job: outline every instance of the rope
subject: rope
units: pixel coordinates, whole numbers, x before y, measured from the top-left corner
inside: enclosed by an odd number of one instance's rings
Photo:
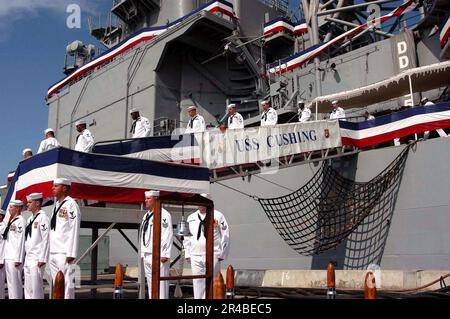
[[[234,191],[243,195],[251,198],[257,201],[259,200],[259,198],[253,195],[248,194],[236,189],[232,187],[219,182],[215,182],[218,184],[229,189]]]
[[[258,175],[253,175],[256,177],[269,183],[277,186],[284,189],[289,191],[293,192],[296,191],[289,188],[277,183],[264,178]]]
[[[450,277],[450,273],[447,274],[427,284],[416,288],[415,288],[399,290],[389,290],[389,292],[408,292],[412,292],[422,290],[435,284],[444,280],[445,278]],[[444,288],[446,287],[442,287],[440,288]]]

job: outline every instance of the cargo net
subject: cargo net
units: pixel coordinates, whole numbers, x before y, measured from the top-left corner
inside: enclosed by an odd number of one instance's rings
[[[345,178],[325,162],[308,183],[296,191],[283,197],[267,199],[257,198],[272,224],[283,239],[298,253],[306,256],[317,255],[334,248],[351,234],[369,216],[381,216],[385,215],[382,211],[388,206],[382,203],[393,203],[397,193],[410,146],[408,146],[385,170],[368,182],[361,183]]]

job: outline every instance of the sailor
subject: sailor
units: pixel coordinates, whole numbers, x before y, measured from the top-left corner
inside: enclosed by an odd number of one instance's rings
[[[336,101],[332,101],[332,105],[333,109],[330,115],[330,120],[341,119],[341,120],[345,120],[346,117],[344,109],[339,106],[339,102],[335,100]]]
[[[0,209],[0,299],[5,299],[5,282],[6,276],[4,262],[4,248],[5,242],[2,236],[5,230],[6,226],[4,222],[4,220],[6,213],[4,210]]]
[[[55,137],[55,134],[53,129],[49,128],[44,131],[45,139],[41,142],[37,154],[50,150],[61,146]]]
[[[152,190],[145,192],[145,204],[148,211],[144,216],[140,228],[139,237],[141,249],[141,256],[143,263],[148,286],[149,298],[152,299],[152,259],[153,237],[153,210],[156,197],[159,197],[159,191]],[[170,214],[168,211],[161,207],[161,231],[160,270],[160,276],[165,277],[169,276],[171,252],[173,243],[173,232],[172,219]],[[160,281],[160,299],[169,299],[169,281]]]
[[[434,106],[435,104],[426,97],[423,97],[421,101],[421,105],[426,107],[427,106]],[[446,137],[448,136],[443,129],[436,129],[436,131],[439,135],[441,137]],[[430,131],[425,131],[424,134],[423,139],[426,140],[430,137]]]
[[[300,123],[304,123],[310,121],[311,115],[311,110],[309,106],[305,106],[305,104],[303,100],[300,100],[298,103],[298,113],[299,121]]]
[[[29,148],[27,148],[22,151],[23,159],[25,160],[33,156],[33,153],[31,149]]]
[[[206,130],[206,126],[204,118],[200,115],[198,114],[196,106],[189,106],[187,109],[190,119],[187,126],[185,133],[185,134],[198,133],[203,132]]]
[[[86,127],[86,121],[82,120],[75,122],[76,129],[80,134],[77,136],[76,141],[75,151],[83,152],[87,153],[91,152],[92,148],[94,144],[94,137],[91,133]]]
[[[228,120],[228,129],[240,129],[244,128],[244,121],[242,115],[237,112],[236,109],[236,104],[230,104],[226,107],[229,115]]]
[[[55,204],[50,222],[50,251],[49,264],[53,283],[58,272],[60,271],[64,274],[65,282],[65,299],[75,299],[74,274],[72,264],[77,256],[81,215],[79,207],[75,200],[69,196],[72,182],[65,178],[58,178],[54,180],[53,193],[57,202]]]
[[[3,233],[3,240],[5,240],[4,253],[4,260],[5,264],[8,289],[8,295],[9,299],[22,299],[23,295],[22,273],[24,257],[25,231],[25,218],[21,215],[23,204],[21,200],[12,200],[9,207],[10,219]]]
[[[149,137],[151,133],[151,129],[150,122],[147,118],[140,116],[140,114],[139,110],[135,109],[131,109],[130,114],[134,122],[133,123],[130,132],[132,134],[132,138],[140,138]]]
[[[34,193],[27,196],[27,205],[28,209],[32,214],[27,221],[27,225],[25,231],[25,253],[24,276],[24,289],[25,299],[44,299],[43,276],[46,263],[47,265],[49,254],[49,240],[50,224],[49,219],[45,212],[41,210],[43,199],[43,193]]]
[[[372,120],[376,118],[372,115],[366,110],[364,114],[364,117],[366,121]]]
[[[261,118],[261,125],[262,127],[267,126],[272,126],[277,124],[278,120],[278,115],[275,109],[272,108],[269,101],[265,100],[261,102],[262,109],[263,107],[263,112]]]
[[[193,236],[185,237],[184,242],[186,260],[191,263],[192,275],[204,275],[206,271],[206,208],[200,206],[196,212],[188,216],[187,221],[189,224],[189,229]],[[214,256],[213,265],[214,269],[213,274],[215,279],[221,268],[221,261],[225,260],[228,256],[230,247],[230,234],[228,224],[223,214],[215,209],[214,214]],[[205,279],[193,279],[194,299],[205,299]],[[201,195],[207,198],[211,197],[205,193]]]

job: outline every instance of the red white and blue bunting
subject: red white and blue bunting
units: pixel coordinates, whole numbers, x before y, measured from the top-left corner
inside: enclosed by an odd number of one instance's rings
[[[366,28],[378,23],[382,23],[394,17],[400,16],[415,9],[418,4],[417,0],[409,0],[388,14],[374,19],[352,29],[331,40],[311,47],[292,56],[274,63],[270,64],[268,69],[270,74],[282,74],[297,68],[311,60],[328,48],[334,44],[337,43],[346,38],[362,31]]]
[[[120,43],[105,52],[92,61],[86,64],[64,79],[56,83],[49,88],[47,94],[47,98],[51,98],[54,94],[58,92],[66,86],[72,81],[86,73],[107,62],[110,61],[117,56],[129,50],[143,42],[151,41],[160,35],[178,25],[183,21],[192,16],[200,12],[205,11],[212,13],[220,13],[233,19],[237,18],[233,10],[233,6],[230,2],[223,0],[215,0],[209,2],[179,19],[165,26],[145,28],[130,36]]]
[[[404,111],[393,113],[389,115],[382,116],[375,119],[358,123],[354,123],[343,121],[339,122],[342,141],[342,145],[350,145],[360,147],[365,147],[393,140],[393,139],[427,131],[431,131],[450,127],[450,103],[444,103],[442,104],[432,105],[424,107],[415,107]]]
[[[279,32],[284,32],[293,35],[300,35],[304,33],[308,32],[307,23],[303,22],[297,25],[295,25],[287,19],[283,17],[278,17],[264,24],[264,35],[267,36],[272,35]]]
[[[450,36],[450,12],[448,12],[440,29],[440,47],[443,48],[446,44],[447,43]]]

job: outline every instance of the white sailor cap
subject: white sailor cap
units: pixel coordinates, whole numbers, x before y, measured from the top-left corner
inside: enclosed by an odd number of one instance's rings
[[[66,178],[57,178],[55,179],[54,180],[54,185],[60,185],[71,186],[71,181]]]
[[[236,108],[236,104],[232,103],[234,104],[229,104],[227,107],[227,109],[234,108]]]
[[[269,103],[269,101],[267,100],[263,100],[261,103],[261,105],[264,105]]]
[[[195,110],[198,108],[194,105],[190,105],[192,106],[187,107],[187,111]]]
[[[86,125],[86,121],[84,120],[80,120],[76,122],[75,125],[75,126],[82,125]]]
[[[340,102],[338,100],[334,100],[334,102],[333,100],[331,104],[334,105],[336,105]]]
[[[306,103],[302,100],[300,100],[296,103],[299,104],[304,104]]]
[[[23,206],[23,202],[20,200],[11,200],[9,204],[11,206],[16,206],[21,207]]]
[[[212,198],[211,195],[212,194],[202,193],[201,196],[205,198],[210,199]]]
[[[46,134],[50,132],[54,132],[55,131],[51,128],[47,128],[44,132],[44,134]]]
[[[147,198],[154,197],[158,197],[160,196],[160,192],[155,190],[150,190],[145,192],[145,197]]]
[[[31,152],[32,154],[32,150],[29,148],[27,148],[23,150],[22,153],[24,156],[27,152]]]
[[[138,113],[139,113],[139,110],[135,108],[131,108],[133,109],[130,109],[129,114]]]
[[[6,215],[6,212],[4,210],[0,209],[0,215]]]
[[[31,193],[33,194],[29,194],[26,198],[27,198],[27,201],[29,201],[43,199],[43,194],[41,193]]]
[[[421,100],[421,102],[427,102],[429,99],[427,97],[423,97]]]

